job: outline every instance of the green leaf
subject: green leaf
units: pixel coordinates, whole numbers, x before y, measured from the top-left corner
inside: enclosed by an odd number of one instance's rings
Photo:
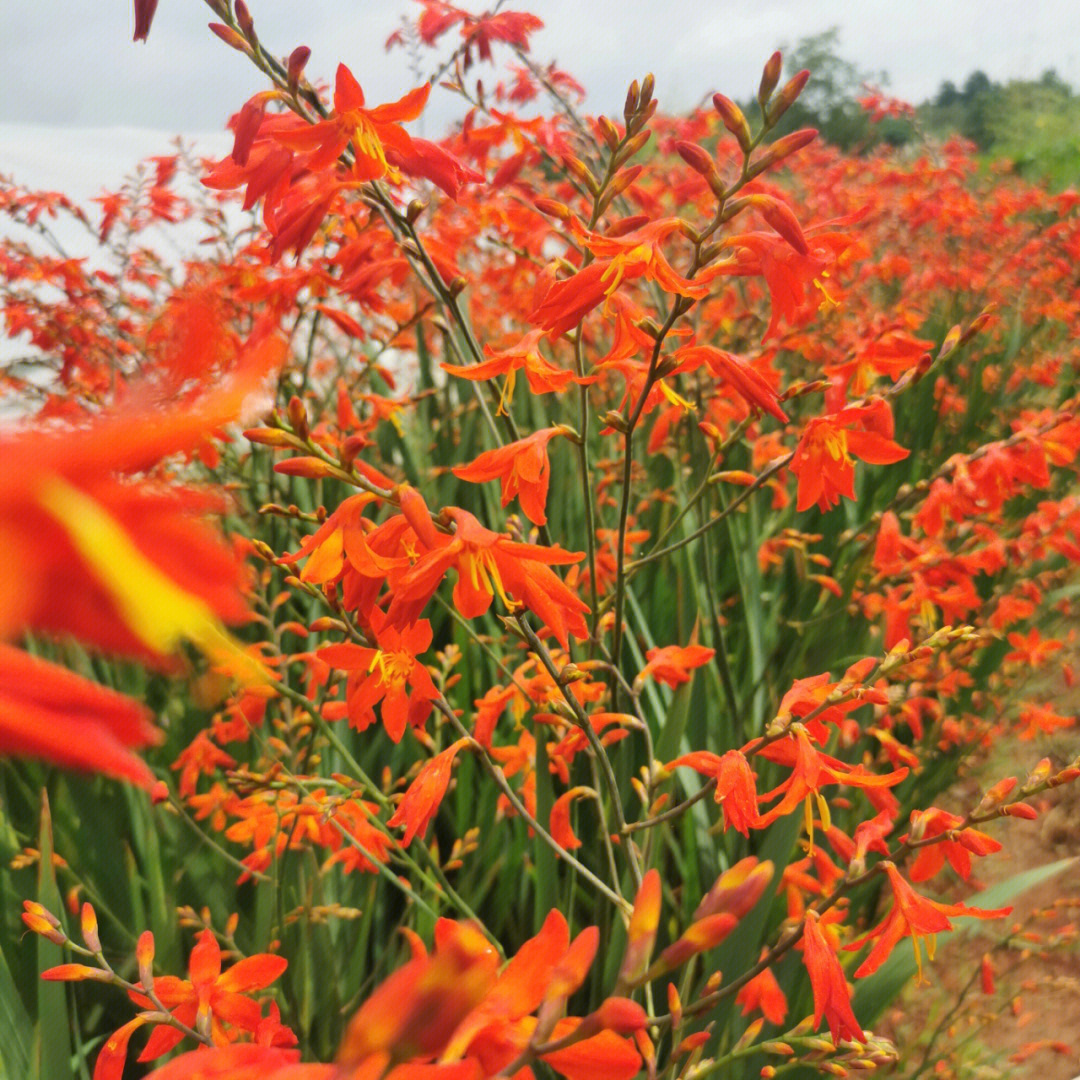
[[[72,1074],[70,1032],[66,984],[62,982],[49,982],[40,979],[40,973],[64,961],[63,950],[40,935],[37,939],[38,980],[37,987],[37,1017],[30,1075],[36,1080],[69,1080]],[[55,915],[62,910],[62,902],[53,864],[53,839],[51,814],[47,792],[43,788],[39,834],[38,902]]]
[[[863,1025],[872,1024],[896,998],[910,979],[917,974],[917,966],[912,949],[896,948],[885,963],[872,975],[858,982],[853,999],[853,1011]],[[1071,857],[1019,873],[974,895],[965,902],[969,907],[990,909],[1003,906],[1021,894],[1076,864],[1080,857]],[[980,924],[974,920],[968,920],[953,931],[938,935],[939,944],[957,935],[968,934],[976,930]]]
[[[31,1058],[34,1035],[33,1024],[22,1002],[2,949],[0,949],[0,1074],[12,1077],[31,1076]]]

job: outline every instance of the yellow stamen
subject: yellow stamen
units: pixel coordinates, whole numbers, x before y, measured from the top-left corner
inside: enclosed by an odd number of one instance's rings
[[[676,392],[664,381],[660,379],[659,386],[661,391],[664,395],[671,403],[681,407],[688,412],[693,412],[697,410],[694,404],[681,396]]]

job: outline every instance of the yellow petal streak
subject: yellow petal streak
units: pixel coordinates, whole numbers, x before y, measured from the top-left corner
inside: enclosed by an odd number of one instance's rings
[[[150,649],[162,655],[173,654],[184,640],[198,647],[209,659],[245,683],[269,683],[269,673],[232,638],[206,602],[180,587],[138,549],[125,529],[100,503],[58,477],[53,477],[41,486],[38,503],[64,528],[78,553],[110,594],[121,617],[133,633]]]

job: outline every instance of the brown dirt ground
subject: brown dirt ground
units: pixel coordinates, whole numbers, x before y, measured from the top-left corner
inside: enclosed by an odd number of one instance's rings
[[[892,1076],[972,1080],[1080,1080],[1080,858],[1061,873],[1013,899],[1013,914],[999,921],[979,923],[977,931],[943,944],[933,965],[926,966],[927,984],[909,988],[898,1008],[887,1014],[881,1028],[901,1049],[904,1057]],[[1080,854],[1080,780],[1038,799],[1039,820],[1007,819],[993,832],[1006,846],[999,854],[976,862],[977,887],[989,886],[1026,870]],[[1075,730],[1037,742],[1003,741],[954,788],[944,806],[954,812],[976,804],[984,787],[1012,773],[1020,778],[1044,755],[1060,767],[1080,753],[1080,732]],[[980,963],[983,955],[1015,927],[1022,929],[1008,949],[994,949],[991,956],[996,975],[996,994],[984,996],[977,978],[958,1013],[947,1015]],[[927,1055],[928,1040],[940,1028],[940,1032]],[[1038,933],[1038,940],[1024,940],[1023,932]]]

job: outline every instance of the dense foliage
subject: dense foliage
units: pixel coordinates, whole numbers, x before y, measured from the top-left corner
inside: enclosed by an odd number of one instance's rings
[[[408,134],[433,85],[373,106],[345,62],[328,89],[306,74],[306,47],[278,61],[241,1],[212,0],[217,36],[260,66],[268,85],[233,116],[234,150],[221,161],[157,158],[92,210],[5,182],[0,206],[23,231],[0,245],[0,301],[8,334],[35,347],[4,365],[0,537],[6,575],[0,608],[0,744],[13,761],[0,774],[9,869],[0,957],[0,1056],[13,1076],[120,1078],[155,1060],[155,1077],[406,1080],[832,1075],[908,1064],[873,1024],[957,919],[975,918],[988,940],[982,987],[992,993],[993,952],[1013,940],[1008,903],[1021,880],[973,898],[979,863],[1008,841],[997,819],[1036,816],[1042,794],[1080,776],[1055,689],[1066,679],[1076,592],[1080,199],[1005,175],[982,176],[963,141],[846,155],[805,128],[776,134],[809,78],[767,60],[753,113],[720,94],[691,116],[663,116],[649,75],[630,87],[622,117],[584,116],[573,77],[531,58],[532,14],[476,14],[433,0],[389,44],[425,57],[468,108],[464,123],[438,144]],[[1032,754],[957,813],[938,805],[967,761],[1005,735]],[[154,229],[194,221],[205,240],[179,266],[153,251]],[[97,235],[95,262],[68,257],[52,228],[61,216]],[[155,4],[140,0],[136,34],[146,36]],[[17,943],[17,898],[33,937]]]

